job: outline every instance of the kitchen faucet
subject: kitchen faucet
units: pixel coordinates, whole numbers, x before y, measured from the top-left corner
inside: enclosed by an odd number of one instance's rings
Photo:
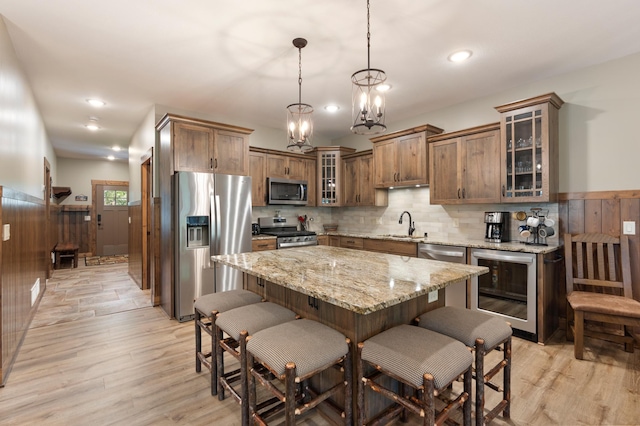
[[[402,212],[400,217],[399,220],[399,224],[402,224],[404,214],[406,213],[409,217],[409,222],[408,235],[411,236],[415,230],[415,226],[414,228],[415,223],[413,222],[412,221],[411,214],[407,211],[403,211],[405,212]]]

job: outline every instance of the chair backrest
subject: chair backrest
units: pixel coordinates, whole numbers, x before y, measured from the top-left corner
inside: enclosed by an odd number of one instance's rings
[[[576,290],[618,294],[632,299],[631,275],[628,236],[624,235],[617,237],[596,233],[587,233],[583,234],[565,234],[565,254],[567,295]]]

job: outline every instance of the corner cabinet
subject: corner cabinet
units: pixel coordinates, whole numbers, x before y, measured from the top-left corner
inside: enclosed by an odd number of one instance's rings
[[[431,137],[428,140],[429,144],[430,204],[459,204],[482,203],[499,203],[501,199],[500,186],[500,149],[501,145],[500,130],[500,122]]]
[[[429,184],[428,161],[428,147],[427,140],[429,136],[440,134],[444,130],[430,125],[424,125],[385,135],[370,139],[373,144],[373,153],[375,174],[374,175],[374,188],[389,188],[401,186],[424,185]]]
[[[156,126],[159,131],[167,125],[171,123],[171,147],[173,162],[171,173],[180,171],[214,173],[238,175],[249,175],[249,135],[253,130],[169,114],[166,114]]]
[[[356,149],[337,146],[329,146],[327,147],[317,147],[313,150],[317,153],[317,189],[316,205],[324,207],[334,207],[343,206],[343,191],[341,187],[343,180],[341,177],[342,171],[342,156],[348,154],[354,153]]]
[[[495,107],[501,114],[501,132],[502,136],[501,159],[502,166],[501,175],[501,202],[557,202],[559,179],[558,152],[558,111],[564,102],[554,93],[544,95]]]
[[[342,186],[344,195],[343,202],[344,206],[388,206],[388,191],[385,189],[376,189],[373,185],[374,167],[372,150],[367,150],[343,156],[342,166],[343,170],[342,175]]]

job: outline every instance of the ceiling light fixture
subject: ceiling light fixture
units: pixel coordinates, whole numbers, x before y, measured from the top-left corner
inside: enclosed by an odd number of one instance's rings
[[[308,152],[314,148],[310,143],[313,131],[313,124],[312,120],[313,106],[301,102],[301,88],[302,84],[301,69],[301,49],[307,45],[307,40],[303,38],[295,38],[292,43],[299,51],[299,75],[298,79],[299,93],[298,102],[287,106],[287,126],[288,142],[287,149],[291,151],[304,152]]]
[[[108,160],[113,161],[115,160],[115,157],[113,155],[109,155],[107,158]]]
[[[384,71],[380,69],[371,68],[370,63],[370,7],[369,0],[367,0],[367,68],[356,72],[351,76],[352,84],[352,114],[353,124],[350,130],[356,134],[367,135],[381,133],[386,130],[385,119],[385,105],[384,92],[372,93],[381,85],[386,81],[386,75]]]
[[[98,99],[95,99],[91,98],[93,99],[88,99],[86,100],[91,106],[99,108],[104,106],[107,104],[103,101]]]
[[[96,117],[91,117],[90,116],[89,121],[85,126],[87,129],[92,131],[96,131],[100,129],[100,127],[98,124],[98,118]]]
[[[449,54],[448,60],[452,62],[460,62],[466,60],[471,57],[472,53],[470,50],[463,50],[461,51],[455,52],[450,55]]]
[[[337,112],[340,108],[339,106],[335,105],[328,105],[323,108],[328,112],[333,113]]]
[[[112,151],[113,150],[117,152],[121,151],[121,147],[117,145],[115,145],[112,147]]]
[[[386,92],[390,90],[392,86],[389,84],[384,83],[377,86],[376,89],[379,92]]]

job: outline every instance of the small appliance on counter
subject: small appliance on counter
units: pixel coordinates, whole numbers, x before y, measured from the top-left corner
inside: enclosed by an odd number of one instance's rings
[[[509,212],[485,212],[484,223],[485,221],[485,241],[499,243],[509,241]]]
[[[260,225],[257,223],[252,223],[252,235],[259,235],[261,231],[260,229]]]

